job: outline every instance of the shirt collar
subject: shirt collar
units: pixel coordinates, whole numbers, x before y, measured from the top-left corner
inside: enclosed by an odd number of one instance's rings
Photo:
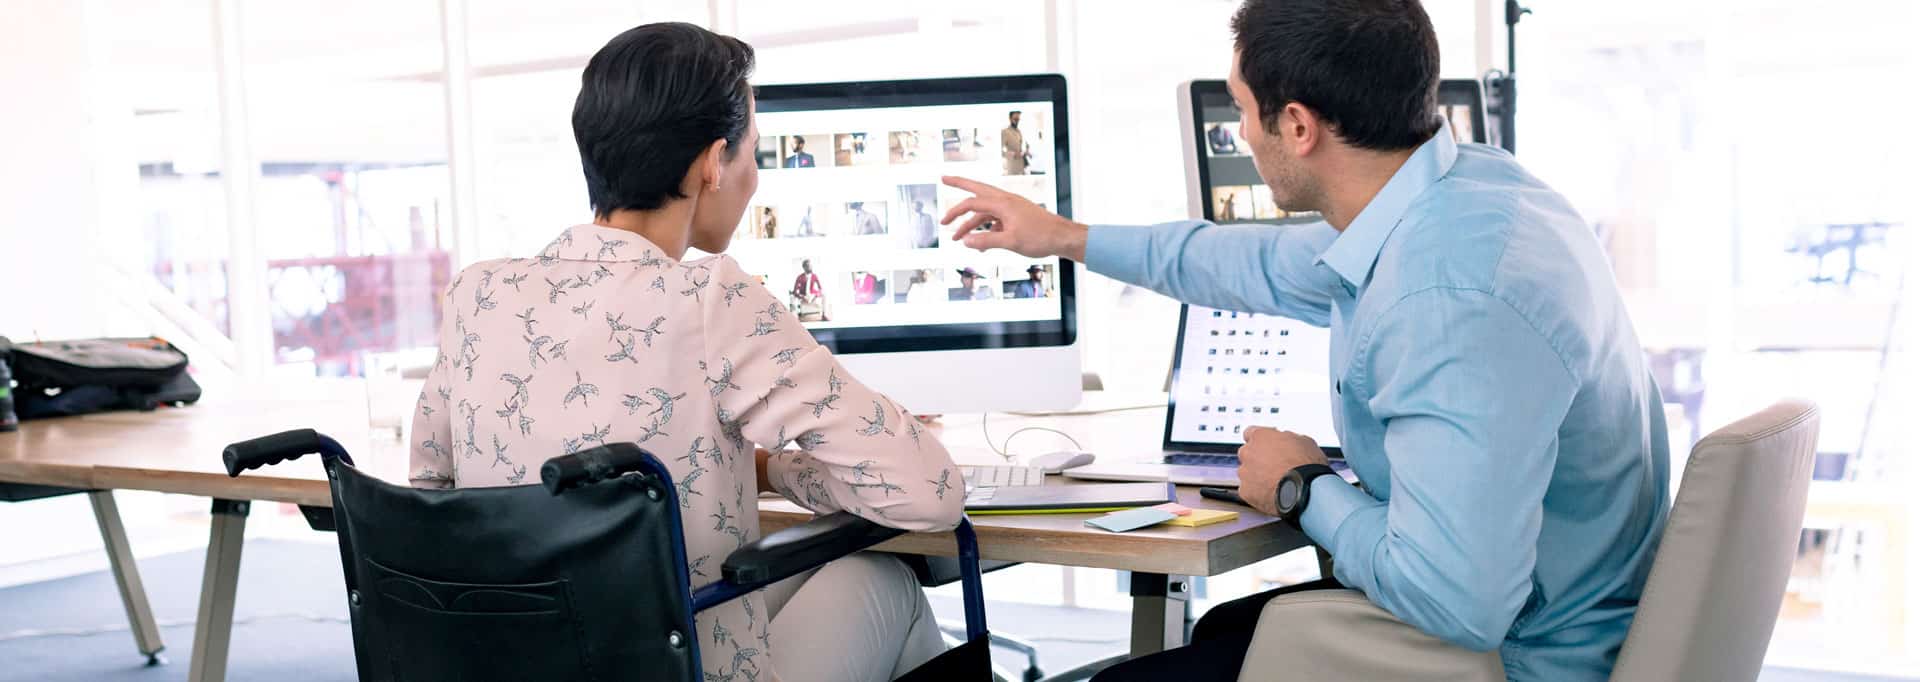
[[[665,258],[665,251],[637,233],[591,224],[580,224],[565,229],[539,253],[540,260],[567,260],[597,262],[618,262],[647,261]]]
[[[1332,269],[1353,289],[1362,286],[1371,272],[1386,241],[1416,198],[1450,171],[1457,157],[1457,146],[1447,125],[1443,122],[1441,129],[1418,148],[1349,225],[1319,257],[1318,262]]]

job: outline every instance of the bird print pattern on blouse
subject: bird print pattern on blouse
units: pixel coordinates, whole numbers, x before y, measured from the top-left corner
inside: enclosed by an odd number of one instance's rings
[[[477,487],[522,484],[550,458],[614,442],[638,443],[666,463],[679,493],[689,575],[698,586],[715,580],[727,555],[761,535],[753,482],[756,445],[771,449],[767,475],[777,492],[818,513],[849,511],[880,523],[922,532],[951,529],[961,516],[960,476],[943,446],[901,407],[848,375],[767,288],[725,255],[679,262],[639,235],[591,225],[570,227],[533,258],[487,261],[464,269],[446,293],[439,353],[418,402],[412,434],[410,480],[420,487]],[[705,680],[772,681],[772,658],[779,656],[759,594],[699,614]]]

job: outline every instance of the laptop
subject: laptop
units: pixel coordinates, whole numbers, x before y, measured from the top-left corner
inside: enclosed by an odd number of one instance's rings
[[[1157,463],[1095,463],[1065,471],[1063,475],[1077,479],[1119,481],[1168,481],[1176,484],[1237,487],[1238,448],[1244,444],[1244,429],[1250,426],[1268,426],[1312,436],[1340,470],[1345,468],[1332,418],[1332,388],[1328,373],[1329,331],[1290,318],[1183,305],[1172,366],[1161,453]]]

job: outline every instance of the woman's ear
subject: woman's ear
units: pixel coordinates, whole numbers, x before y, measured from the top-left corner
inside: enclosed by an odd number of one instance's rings
[[[725,165],[725,154],[728,144],[724,138],[715,140],[702,156],[703,163],[702,174],[703,188],[710,191],[719,191]]]

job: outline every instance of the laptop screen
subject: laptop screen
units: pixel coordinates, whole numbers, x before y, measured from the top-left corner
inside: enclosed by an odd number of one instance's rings
[[[1245,442],[1242,432],[1247,426],[1268,426],[1309,435],[1325,448],[1339,447],[1338,434],[1333,425],[1329,368],[1330,332],[1289,318],[1185,305],[1182,311],[1175,353],[1164,444],[1169,451],[1232,452]]]

